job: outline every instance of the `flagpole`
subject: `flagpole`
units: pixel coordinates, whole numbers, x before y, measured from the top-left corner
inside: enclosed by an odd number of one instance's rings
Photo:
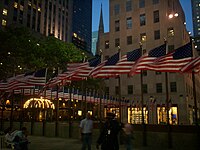
[[[12,95],[11,104],[11,108],[10,121],[10,126],[12,129],[13,125],[13,113],[14,109],[13,111],[14,107],[13,109],[14,105],[14,90],[12,90]]]
[[[56,88],[56,118],[55,131],[55,136],[58,136],[58,125],[59,111],[59,105],[58,92],[59,87],[57,83]]]
[[[192,79],[193,87],[193,91],[194,105],[195,117],[194,122],[195,120],[195,125],[199,126],[198,125],[198,120],[197,107],[196,93],[196,87],[195,76],[194,69],[192,72]]]
[[[119,91],[119,120],[121,124],[122,121],[122,114],[121,101],[121,78],[119,73],[118,77],[118,81]],[[121,51],[120,46],[118,46],[119,57],[121,60]]]
[[[168,134],[168,148],[172,148],[172,141],[171,132],[171,128],[169,118],[169,94],[168,79],[168,72],[165,72],[165,82],[166,96],[166,105],[167,119]],[[166,55],[168,52],[168,44],[166,39],[164,39],[164,40],[166,47]]]
[[[143,106],[144,108],[143,94],[143,71],[141,70],[140,78],[141,92],[141,100],[142,114],[142,119],[143,133],[143,146],[146,146],[147,145],[146,138],[146,126],[144,120],[144,111],[142,110],[144,110]],[[139,45],[140,43],[141,55],[143,55],[143,51],[142,44],[140,41]]]
[[[23,107],[24,97],[24,87],[22,90],[21,104],[21,113],[20,117],[21,115],[20,120],[20,129],[21,129],[23,125],[24,111]]]

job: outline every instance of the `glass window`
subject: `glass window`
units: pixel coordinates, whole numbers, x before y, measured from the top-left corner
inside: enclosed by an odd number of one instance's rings
[[[143,84],[142,88],[143,92],[144,93],[148,93],[148,88],[147,84]]]
[[[126,3],[126,12],[128,12],[132,10],[132,1],[131,0],[127,0]]]
[[[109,95],[109,87],[105,87],[105,95]]]
[[[142,74],[143,76],[147,76],[147,70],[142,70]]]
[[[128,94],[133,94],[133,85],[128,85]]]
[[[104,57],[106,61],[107,60],[109,59],[109,55],[107,55]]]
[[[147,39],[146,34],[147,33],[144,33],[140,34],[140,41],[142,42],[146,42]]]
[[[115,94],[118,95],[119,95],[120,90],[119,92],[119,86],[115,86]]]
[[[160,39],[160,30],[156,30],[155,32],[154,30],[154,39],[156,40]]]
[[[168,45],[168,52],[170,52],[174,50],[174,45]]]
[[[127,36],[127,45],[128,45],[132,44],[132,36]]]
[[[173,92],[177,92],[177,87],[176,82],[170,82],[170,91]]]
[[[115,40],[115,47],[118,47],[120,44],[120,39],[118,38],[116,39]]]
[[[105,49],[108,49],[109,47],[109,41],[107,41],[109,40],[105,41]]]
[[[161,106],[159,107],[157,107],[157,112],[158,124],[167,124],[167,111],[165,107]],[[177,125],[178,123],[178,111],[177,107],[170,107],[169,110],[169,123],[172,124]]]
[[[155,23],[159,22],[159,10],[157,10],[153,12],[154,18],[154,23]]]
[[[141,124],[142,122],[142,109],[140,109],[141,105],[140,107],[137,103],[136,106],[132,107],[129,107],[128,110],[128,123],[135,124]],[[144,123],[147,124],[148,122],[148,109],[145,107],[143,107]]]
[[[162,74],[162,72],[160,72],[156,71],[155,74],[158,75]]]
[[[7,23],[6,20],[3,19],[2,22],[2,26],[6,26]]]
[[[173,27],[169,27],[171,28],[168,28],[168,37],[173,37],[174,35],[174,31]]]
[[[120,10],[120,5],[118,4],[117,3],[114,7],[114,14],[117,15],[119,14]]]
[[[120,31],[120,22],[121,21],[117,20],[115,22],[115,31]]]
[[[154,4],[158,4],[159,2],[159,0],[152,0],[153,5]]]
[[[3,9],[3,15],[7,16],[7,9]]]
[[[132,27],[132,17],[130,17],[126,19],[126,25],[127,29],[131,29]]]
[[[158,93],[162,93],[162,83],[157,83],[156,86],[156,92]]]
[[[139,8],[144,8],[145,6],[145,0],[139,0]]]
[[[140,17],[140,26],[146,25],[146,19],[145,14],[141,14]]]

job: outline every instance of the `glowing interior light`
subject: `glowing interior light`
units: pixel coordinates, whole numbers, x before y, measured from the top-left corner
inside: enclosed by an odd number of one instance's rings
[[[54,104],[50,101],[51,100],[45,99],[41,97],[42,98],[32,98],[26,101],[23,107],[26,108],[42,108],[43,109],[48,108],[55,109],[55,108]]]

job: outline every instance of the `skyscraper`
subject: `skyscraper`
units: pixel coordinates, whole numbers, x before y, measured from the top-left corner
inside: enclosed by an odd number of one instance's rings
[[[194,36],[195,46],[197,47],[195,47],[199,52],[200,55],[200,0],[191,0],[192,5],[190,6],[192,6],[192,10],[193,24],[193,30]]]
[[[81,49],[86,50],[89,52],[91,52],[91,47],[92,41],[91,43],[92,33],[92,0],[73,0],[73,6],[72,31],[72,41],[77,47]]]

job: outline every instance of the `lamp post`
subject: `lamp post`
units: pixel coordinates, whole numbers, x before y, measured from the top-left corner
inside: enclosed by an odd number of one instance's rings
[[[150,107],[151,113],[151,123],[154,124],[154,114],[153,116],[154,112],[153,114],[154,109],[153,105],[154,107],[155,98],[152,96],[150,96],[149,100],[150,98],[150,105],[151,109]]]
[[[172,148],[172,139],[171,130],[169,114],[169,91],[168,87],[169,89],[168,84],[168,72],[165,72],[165,81],[166,97],[166,110],[167,116],[166,120],[167,119],[168,135],[168,148]],[[176,12],[175,14],[174,12],[168,15],[168,20],[174,19],[174,18],[178,17],[179,14]],[[167,39],[168,35],[168,28],[167,31],[167,36],[164,40],[164,41],[166,45],[166,53],[168,53],[168,43]]]

